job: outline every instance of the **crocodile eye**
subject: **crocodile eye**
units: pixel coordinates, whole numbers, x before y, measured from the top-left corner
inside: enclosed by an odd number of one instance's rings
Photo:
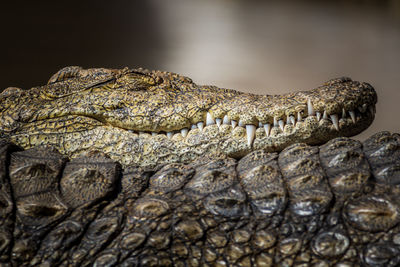
[[[135,72],[130,72],[125,74],[124,74],[117,78],[112,86],[113,89],[121,89],[135,91],[144,91],[148,89],[149,87],[154,86],[160,83],[160,80],[144,74]]]

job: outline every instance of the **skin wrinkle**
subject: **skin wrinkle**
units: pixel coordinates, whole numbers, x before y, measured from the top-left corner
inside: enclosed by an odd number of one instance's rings
[[[0,95],[0,134],[6,136],[24,148],[46,144],[55,145],[62,153],[72,157],[77,157],[81,151],[88,150],[81,147],[104,151],[113,159],[124,165],[132,164],[146,166],[174,162],[191,161],[205,154],[223,153],[232,157],[239,158],[256,149],[264,149],[271,152],[279,151],[294,143],[320,144],[339,136],[351,136],[359,133],[368,127],[374,119],[374,110],[377,99],[374,89],[367,83],[357,82],[347,78],[332,79],[316,89],[305,92],[295,92],[284,95],[258,95],[210,86],[200,86],[194,83],[188,78],[173,73],[140,69],[83,69],[79,67],[66,67],[51,77],[47,85],[25,90],[9,88]],[[232,129],[231,125],[206,125],[207,111],[215,118],[233,120],[242,125]],[[308,114],[307,102],[310,98],[315,112],[325,113],[329,118],[318,121],[316,117]],[[248,139],[245,125],[255,125],[254,139]],[[338,115],[339,131],[335,129],[330,115]],[[204,122],[204,130],[190,129],[199,122]],[[352,122],[348,111],[354,111],[356,115],[356,123]],[[271,129],[268,137],[263,125],[270,124]],[[295,117],[295,125],[289,124],[289,116]],[[189,129],[185,138],[180,132],[184,128]],[[171,139],[166,136],[167,132],[173,133]],[[53,126],[62,121],[64,125]],[[346,116],[342,118],[343,108]],[[297,121],[300,113],[302,120]]]

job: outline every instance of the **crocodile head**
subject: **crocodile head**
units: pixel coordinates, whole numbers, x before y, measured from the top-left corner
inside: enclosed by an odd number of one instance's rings
[[[42,144],[52,144],[57,146],[61,152],[73,156],[85,150],[92,149],[102,150],[113,158],[124,164],[132,164],[149,165],[163,162],[192,160],[207,152],[221,152],[234,157],[241,157],[255,149],[265,149],[269,151],[279,151],[291,144],[301,142],[312,144],[323,143],[335,137],[356,135],[368,127],[374,119],[377,97],[373,88],[368,83],[352,81],[349,77],[331,80],[312,90],[279,95],[256,95],[210,86],[201,86],[194,83],[188,78],[173,73],[138,69],[83,69],[79,67],[68,67],[61,70],[51,77],[47,85],[26,90],[15,88],[6,89],[0,96],[0,131],[25,148]]]

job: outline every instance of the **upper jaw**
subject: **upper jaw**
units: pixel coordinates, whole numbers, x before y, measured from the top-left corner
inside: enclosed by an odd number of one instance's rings
[[[264,148],[275,147],[277,151],[292,142],[305,142],[316,144],[325,142],[332,138],[339,136],[351,136],[359,133],[371,124],[375,115],[375,106],[377,99],[375,91],[369,84],[352,81],[348,78],[341,78],[329,81],[322,86],[310,91],[293,93],[279,96],[260,96],[249,94],[239,94],[233,98],[215,103],[207,110],[200,110],[192,117],[187,119],[181,126],[177,125],[172,130],[156,129],[151,130],[145,129],[130,129],[142,133],[149,133],[153,135],[164,134],[169,138],[183,141],[193,134],[200,134],[209,127],[222,131],[233,139],[240,139],[247,144],[247,149],[251,149],[253,145],[258,148]],[[171,138],[178,134],[181,138]],[[228,129],[223,125],[229,125]]]

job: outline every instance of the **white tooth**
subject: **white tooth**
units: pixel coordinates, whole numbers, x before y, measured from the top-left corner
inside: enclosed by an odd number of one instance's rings
[[[261,127],[259,128],[263,127],[263,126],[262,122],[259,122],[259,126],[257,127]]]
[[[267,137],[269,137],[270,133],[271,125],[267,123],[267,124],[264,125],[265,132]]]
[[[214,118],[212,116],[209,112],[207,112],[206,119],[206,126],[212,125],[215,124]]]
[[[285,124],[283,120],[279,120],[278,124],[279,122],[279,126],[283,132],[284,130],[284,128]]]
[[[346,118],[346,111],[343,107],[342,110],[342,118]]]
[[[339,121],[338,116],[337,114],[334,114],[330,115],[332,122],[336,130],[339,131]]]
[[[311,100],[309,98],[308,100],[308,104],[307,102],[308,110],[308,116],[315,116],[315,112],[313,107],[312,104]]]
[[[349,111],[350,116],[354,124],[355,122],[356,124],[356,119],[355,112],[353,111]]]
[[[199,122],[198,121],[197,126],[200,130],[201,131],[202,131],[204,127],[204,123],[203,122]]]
[[[295,125],[295,117],[293,116],[288,117],[290,118],[290,123],[291,121],[292,125]]]
[[[316,112],[316,116],[318,121],[320,121],[321,117],[321,113],[320,112]]]
[[[278,127],[278,121],[276,117],[274,117],[273,125],[274,127]]]
[[[243,122],[241,121],[243,120],[239,120],[238,126],[241,127],[245,126]]]
[[[233,120],[231,120],[231,125],[233,129],[237,126],[237,121]]]
[[[215,120],[218,127],[220,127],[222,122],[222,119],[218,118],[215,119]]]
[[[229,125],[230,124],[230,120],[228,116],[226,114],[223,119],[223,124]]]
[[[191,127],[192,131],[194,129],[197,129],[197,125],[195,124],[194,123]]]
[[[248,145],[251,146],[253,142],[255,135],[256,130],[256,126],[254,125],[246,125],[246,130]]]
[[[172,138],[173,134],[173,132],[167,132],[167,136],[170,140]]]
[[[182,129],[181,130],[181,135],[184,137],[186,137],[188,133],[188,129],[186,128]]]
[[[156,136],[158,134],[156,132],[152,132],[152,136]]]
[[[298,122],[302,121],[302,116],[300,112],[298,112],[297,115],[297,120]]]
[[[290,124],[291,123],[290,120],[290,116],[287,116],[286,124]]]
[[[324,120],[328,120],[328,116],[326,110],[325,110],[323,114],[323,118]]]

